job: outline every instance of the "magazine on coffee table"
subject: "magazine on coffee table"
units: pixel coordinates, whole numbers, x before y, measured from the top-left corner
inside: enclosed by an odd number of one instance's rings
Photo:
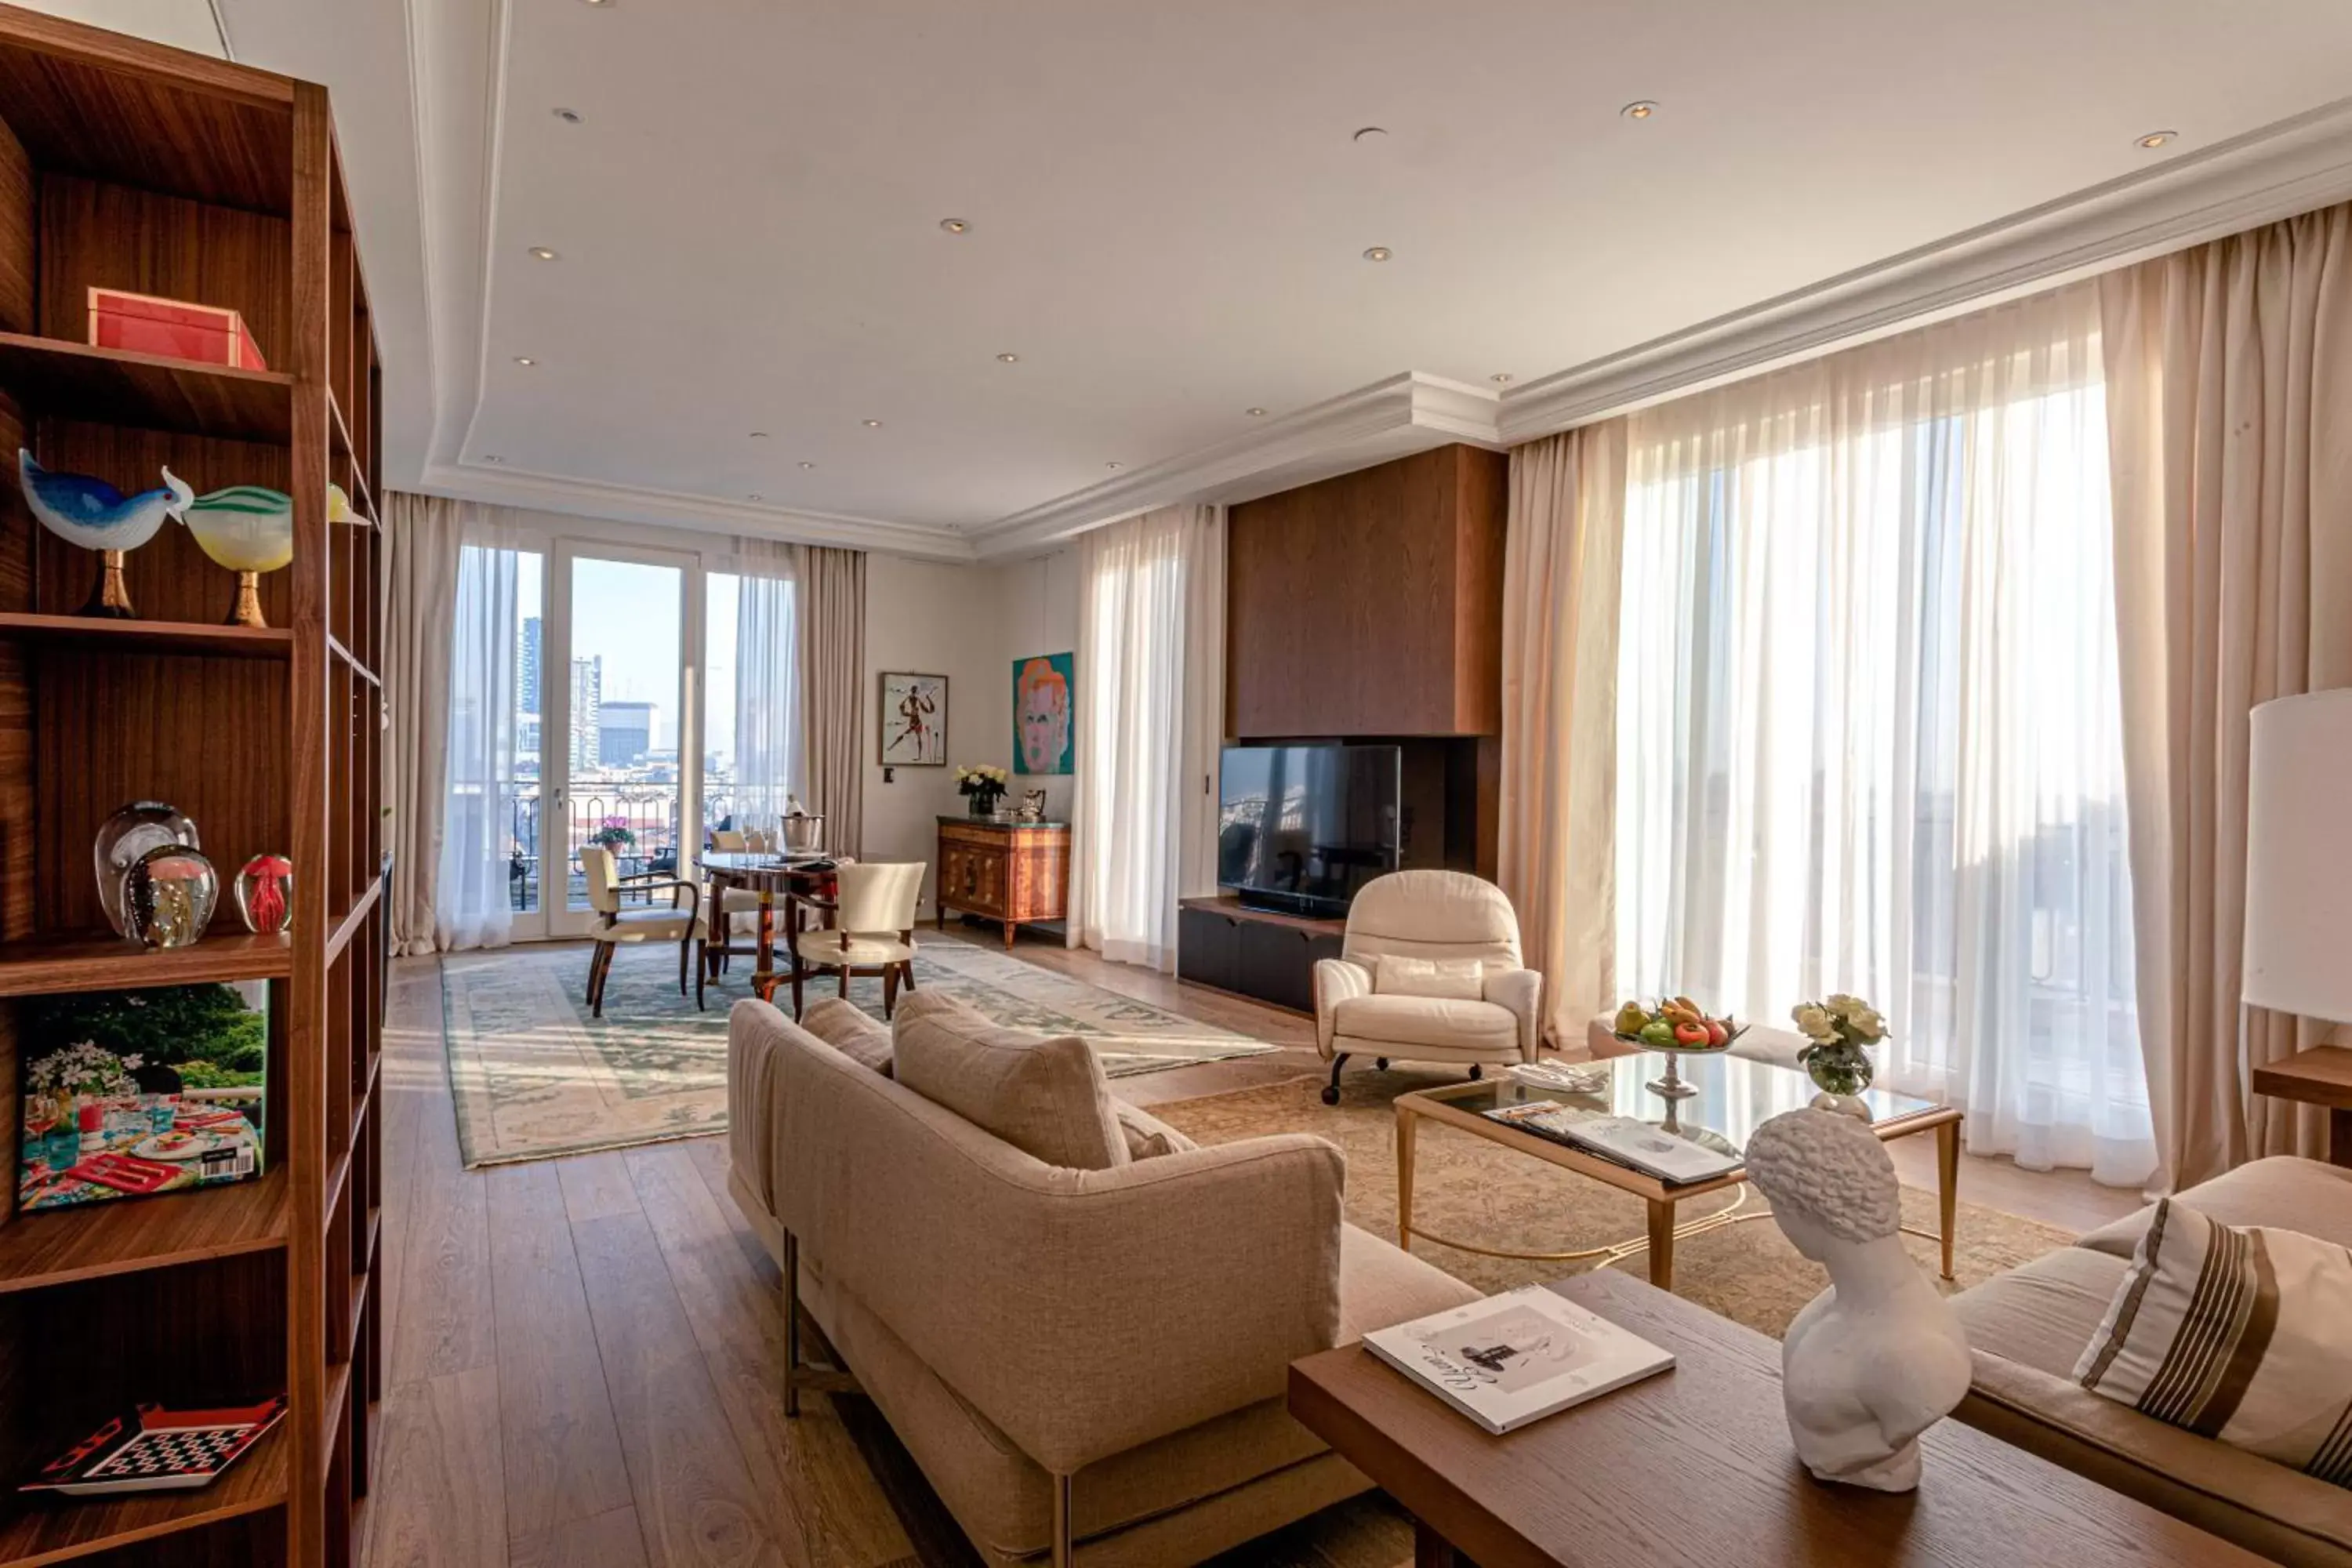
[[[1573,1108],[1546,1100],[1484,1111],[1489,1119],[1603,1156],[1670,1183],[1688,1183],[1707,1179],[1739,1168],[1744,1162],[1736,1152],[1710,1146],[1689,1134],[1666,1131],[1655,1124],[1634,1119]]]
[[[1673,1366],[1675,1356],[1543,1287],[1528,1287],[1366,1335],[1369,1350],[1494,1434],[1505,1433]]]

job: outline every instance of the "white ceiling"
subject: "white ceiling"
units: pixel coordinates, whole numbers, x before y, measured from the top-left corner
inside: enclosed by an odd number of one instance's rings
[[[2352,7],[2338,0],[1988,0],[1949,6],[1879,0],[1359,1],[1339,4],[715,0],[218,0],[237,58],[330,82],[387,342],[394,482],[582,511],[952,554],[1007,551],[1184,492],[1229,494],[1443,438],[1514,439],[1748,359],[2352,193]],[[1664,371],[1612,358],[1663,341],[1711,345]],[[2180,138],[2153,153],[2134,140],[2159,128]],[[1642,123],[1618,114],[1635,98],[1661,105]]]

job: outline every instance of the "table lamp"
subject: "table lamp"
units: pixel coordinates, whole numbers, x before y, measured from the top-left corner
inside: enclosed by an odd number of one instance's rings
[[[2352,1021],[2352,687],[2278,699],[2255,707],[2251,713],[2247,879],[2242,995],[2248,1004],[2332,1022]]]

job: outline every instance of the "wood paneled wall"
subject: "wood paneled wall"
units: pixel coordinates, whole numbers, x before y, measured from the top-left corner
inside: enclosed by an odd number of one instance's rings
[[[1503,455],[1456,444],[1236,506],[1228,513],[1228,732],[1244,738],[1489,735],[1499,733],[1501,595],[1508,461]]]

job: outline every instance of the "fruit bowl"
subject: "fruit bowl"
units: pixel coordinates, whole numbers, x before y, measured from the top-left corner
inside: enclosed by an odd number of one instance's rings
[[[1614,1038],[1641,1050],[1683,1054],[1719,1054],[1728,1049],[1748,1028],[1727,1016],[1711,1018],[1686,997],[1664,998],[1654,1009],[1629,1000],[1612,1018]]]

